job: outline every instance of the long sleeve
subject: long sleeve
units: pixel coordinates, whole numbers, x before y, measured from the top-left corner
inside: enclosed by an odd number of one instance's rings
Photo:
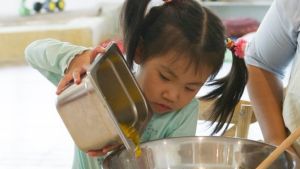
[[[59,81],[62,77],[69,64],[74,57],[78,54],[82,53],[83,51],[88,50],[88,48],[71,44],[67,42],[63,42],[53,39],[44,39],[38,40],[33,42],[26,47],[25,52],[25,59],[32,67],[36,69],[50,81],[55,85],[57,85]]]

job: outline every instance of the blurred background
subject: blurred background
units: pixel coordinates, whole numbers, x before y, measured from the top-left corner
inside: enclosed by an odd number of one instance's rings
[[[56,88],[51,84],[35,70],[28,66],[24,59],[24,49],[31,42],[38,39],[47,38],[53,38],[69,42],[80,45],[93,47],[107,40],[120,38],[120,33],[118,25],[118,17],[123,0],[65,0],[64,5],[62,9],[49,7],[49,1],[41,0],[29,0],[25,1],[21,0],[0,0],[2,4],[0,8],[0,120],[0,169],[62,169],[71,168],[74,144],[68,133],[57,112],[55,106],[56,97],[55,92]],[[226,27],[228,36],[235,38],[247,35],[251,38],[251,33],[255,32],[262,18],[272,2],[271,0],[263,1],[238,0],[232,1],[218,1],[198,1],[218,15],[223,20]],[[262,138],[257,124],[253,124],[250,129],[249,139],[261,140]],[[226,62],[221,74],[226,72],[230,67],[230,56],[227,56]],[[199,122],[199,129],[196,135],[208,135],[210,131],[202,130]],[[37,3],[40,3],[40,9],[38,9]],[[247,99],[247,94],[245,94],[244,98]]]

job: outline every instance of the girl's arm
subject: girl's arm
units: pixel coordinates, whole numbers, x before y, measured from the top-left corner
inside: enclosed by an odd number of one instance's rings
[[[28,45],[25,51],[25,57],[27,61],[32,67],[36,69],[55,85],[57,85],[60,80],[63,76],[70,63],[74,57],[81,54],[85,51],[89,50],[89,48],[84,47],[71,44],[66,42],[62,42],[54,39],[44,39],[35,41]]]
[[[35,68],[54,84],[58,85],[57,90],[57,94],[61,93],[65,86],[73,79],[75,83],[79,84],[81,80],[80,75],[86,71],[86,67],[96,58],[97,54],[102,53],[106,50],[100,46],[90,50],[88,48],[74,45],[66,42],[62,42],[57,40],[52,39],[36,40],[28,46],[25,51],[25,55],[26,59],[31,66]],[[114,149],[120,145],[109,145],[99,150],[92,150],[87,153],[91,156],[101,156]]]

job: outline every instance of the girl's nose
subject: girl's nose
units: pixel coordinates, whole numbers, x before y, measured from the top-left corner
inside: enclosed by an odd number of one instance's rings
[[[169,100],[167,101],[174,103],[172,102],[176,102],[179,98],[179,91],[175,89],[171,90],[168,90],[164,91],[162,95],[164,99]]]

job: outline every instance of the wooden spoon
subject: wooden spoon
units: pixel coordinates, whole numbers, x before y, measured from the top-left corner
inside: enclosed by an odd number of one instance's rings
[[[261,163],[260,164],[256,169],[266,169],[271,165],[273,161],[277,159],[279,155],[292,145],[295,140],[300,136],[300,127],[299,127],[287,137],[272,153]]]

